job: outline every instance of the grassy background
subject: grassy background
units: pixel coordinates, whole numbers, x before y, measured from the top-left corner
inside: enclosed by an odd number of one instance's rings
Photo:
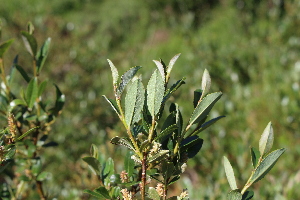
[[[178,195],[181,188],[188,188],[191,199],[225,199],[225,193],[230,190],[223,169],[222,156],[227,155],[232,162],[240,187],[246,182],[251,170],[251,162],[249,156],[249,146],[257,147],[260,135],[269,121],[273,122],[275,137],[274,148],[289,148],[268,176],[259,183],[254,185],[255,199],[300,199],[300,173],[299,169],[300,137],[299,110],[300,100],[299,90],[300,84],[300,2],[291,0],[269,0],[265,1],[253,0],[231,0],[227,1],[215,0],[160,0],[156,1],[146,0],[62,0],[42,1],[0,0],[0,17],[3,26],[2,41],[11,38],[17,39],[6,55],[5,64],[9,66],[14,56],[19,53],[20,62],[25,68],[29,63],[29,57],[22,44],[20,31],[26,29],[27,22],[31,21],[35,26],[35,33],[40,44],[48,37],[52,38],[51,51],[44,70],[44,77],[58,84],[66,95],[66,106],[62,116],[57,120],[50,137],[60,146],[45,150],[44,168],[53,174],[47,182],[47,189],[51,199],[88,199],[81,193],[83,189],[97,187],[97,181],[80,158],[88,154],[90,145],[94,143],[102,149],[104,158],[111,155],[115,158],[122,156],[122,149],[114,147],[107,141],[116,134],[123,134],[121,125],[117,123],[117,118],[101,96],[105,94],[112,97],[112,79],[106,59],[111,59],[121,72],[135,65],[141,65],[145,84],[155,66],[152,60],[161,58],[167,63],[176,53],[182,53],[174,68],[172,83],[183,76],[187,77],[186,83],[176,95],[184,117],[188,117],[192,110],[192,99],[193,91],[201,86],[201,76],[206,67],[212,76],[213,91],[223,91],[224,95],[214,110],[213,115],[225,115],[227,117],[201,135],[205,142],[202,150],[196,158],[188,162],[189,169],[180,183],[172,188]]]

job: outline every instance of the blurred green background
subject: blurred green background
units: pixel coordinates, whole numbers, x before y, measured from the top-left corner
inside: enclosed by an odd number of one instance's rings
[[[275,139],[274,148],[287,147],[287,151],[265,179],[254,185],[255,194],[254,199],[300,199],[300,125],[299,121],[300,113],[300,1],[296,0],[170,0],[54,0],[49,1],[35,0],[0,0],[0,17],[3,26],[2,41],[11,38],[16,39],[5,58],[5,64],[9,67],[14,56],[19,53],[20,64],[26,68],[30,61],[21,40],[20,31],[26,29],[27,22],[31,21],[35,26],[35,34],[40,44],[48,37],[52,38],[51,50],[43,72],[44,77],[57,84],[66,95],[66,106],[62,115],[54,125],[50,136],[59,146],[45,150],[44,168],[53,174],[46,183],[46,189],[51,199],[89,199],[82,191],[87,188],[91,189],[98,186],[97,178],[91,173],[81,158],[89,153],[90,144],[95,143],[102,151],[104,157],[120,158],[124,153],[120,147],[116,149],[108,140],[117,134],[125,134],[116,116],[101,95],[113,97],[111,73],[106,59],[111,59],[117,68],[122,72],[135,65],[143,66],[140,72],[144,73],[144,84],[156,66],[151,60],[161,58],[167,63],[176,53],[182,53],[174,68],[171,83],[183,77],[187,77],[186,83],[175,95],[184,117],[188,118],[192,110],[193,91],[201,86],[202,73],[206,67],[212,76],[213,91],[223,91],[224,95],[213,111],[212,115],[227,115],[221,121],[201,135],[204,140],[203,148],[196,158],[188,162],[189,169],[180,182],[172,187],[173,195],[179,194],[182,188],[189,188],[190,199],[226,199],[226,194],[230,189],[223,170],[222,155],[228,156],[234,168],[240,187],[245,183],[251,172],[250,146],[258,147],[258,141],[263,130],[270,120],[273,124]],[[121,171],[122,166],[117,164],[117,171]]]

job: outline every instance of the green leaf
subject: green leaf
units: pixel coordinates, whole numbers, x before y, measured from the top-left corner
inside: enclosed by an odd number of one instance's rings
[[[87,193],[97,198],[101,199],[105,199],[107,198],[103,196],[103,195],[93,191],[86,189],[82,191],[85,193]]]
[[[138,122],[141,118],[142,112],[141,114],[144,104],[144,99],[145,93],[143,85],[140,79],[137,79],[131,84],[127,92],[125,99],[125,118],[126,124],[130,127],[132,123]]]
[[[207,69],[205,69],[202,77],[202,98],[207,94],[208,94],[209,91],[211,86],[211,79],[209,73]]]
[[[36,56],[37,64],[37,72],[40,73],[42,68],[44,65],[46,59],[48,55],[51,41],[51,38],[47,38],[46,40],[38,52]]]
[[[164,89],[165,91],[164,85],[164,81],[161,75],[158,70],[155,70],[150,79],[147,86],[147,103],[148,109],[152,117],[155,117],[158,112],[159,112],[162,102],[164,94]]]
[[[36,55],[37,49],[37,42],[34,36],[28,33],[29,32],[21,31],[23,41],[25,46],[27,50],[32,56],[33,57],[37,56]]]
[[[25,102],[21,99],[14,99],[14,100],[10,102],[9,107],[9,112],[10,112],[17,106],[21,105],[26,106],[26,102]]]
[[[170,76],[170,74],[175,63],[181,54],[179,53],[180,54],[176,54],[170,61],[166,71],[167,73],[166,77],[166,81],[168,81]]]
[[[39,181],[43,181],[47,179],[49,177],[50,173],[48,172],[44,172],[46,171],[42,172],[37,176],[37,180]]]
[[[174,84],[167,90],[165,96],[164,94],[163,103],[165,103],[171,96],[181,85],[185,84],[184,80],[187,78],[184,77],[180,80],[179,80]]]
[[[173,162],[169,162],[165,160],[163,161],[162,162],[162,166],[161,168],[162,172],[161,172],[163,177],[164,177],[165,180],[171,177],[173,174],[175,168]]]
[[[157,161],[158,161],[163,158],[165,157],[165,155],[169,153],[169,150],[160,150],[159,152],[149,158],[148,157],[148,162],[151,163]]]
[[[135,151],[134,147],[132,146],[131,142],[130,142],[125,138],[121,138],[117,136],[113,138],[112,137],[111,142],[112,144],[125,146],[126,147],[134,151]]]
[[[193,112],[191,117],[189,121],[189,125],[187,126],[191,126],[191,125],[200,121],[206,117],[208,117],[207,116],[213,107],[216,102],[221,98],[222,94],[222,92],[218,92],[207,95],[205,98],[202,99],[202,100],[197,106]]]
[[[284,153],[286,149],[284,148],[280,149],[279,149],[272,152],[266,156],[255,170],[254,174],[253,175],[250,180],[249,184],[251,184],[260,180],[271,170],[276,163],[280,156]]]
[[[10,39],[10,40],[3,42],[5,43],[0,44],[0,58],[2,58],[4,53],[6,52],[12,43],[13,43],[14,39]]]
[[[153,61],[156,65],[160,73],[164,80],[165,76],[165,71],[164,67],[160,61],[154,60]]]
[[[181,148],[180,150],[181,152],[185,152],[185,150],[188,154],[188,158],[192,158],[193,157],[199,152],[202,147],[203,143],[203,139],[202,139],[197,136],[192,136],[183,140],[181,144]]]
[[[151,187],[149,187],[148,193],[148,197],[152,199],[153,200],[160,200],[160,196],[156,190],[155,188]]]
[[[42,82],[41,82],[39,86],[38,93],[39,98],[43,93],[47,85],[48,80],[47,82],[46,80]]]
[[[28,32],[31,36],[32,35],[34,31],[34,27],[32,23],[33,22],[28,22],[27,27]]]
[[[54,108],[51,109],[51,112],[56,116],[58,116],[60,113],[64,105],[65,101],[65,95],[60,91],[59,87],[55,84],[54,85],[56,89],[56,99]]]
[[[194,108],[196,108],[200,99],[202,95],[202,92],[204,92],[200,89],[198,89],[194,91],[194,97],[193,102]]]
[[[41,160],[38,156],[38,158],[32,159],[32,164],[31,171],[34,176],[37,176],[40,172],[42,168],[42,165]]]
[[[157,141],[158,141],[163,138],[167,136],[177,129],[178,129],[177,125],[175,124],[174,124],[170,126],[164,129],[164,130],[159,133],[155,139]]]
[[[96,175],[100,175],[101,173],[101,164],[98,159],[97,159],[94,157],[88,156],[90,157],[84,157],[82,158],[84,162],[85,161],[88,164],[90,168],[93,172]]]
[[[134,171],[135,163],[133,159],[130,157],[134,154],[133,153],[132,151],[127,151],[127,153],[124,160],[124,168],[127,173],[128,173],[128,177],[132,176],[132,175]]]
[[[253,198],[254,194],[254,192],[252,191],[246,191],[242,196],[242,200],[249,200]]]
[[[29,83],[26,90],[26,102],[29,108],[32,108],[38,97],[38,84],[37,77],[34,77]]]
[[[105,198],[107,199],[111,199],[111,198],[106,188],[104,187],[100,187],[96,189],[93,191],[101,195]]]
[[[260,156],[260,152],[255,148],[253,146],[250,150],[251,154],[251,158],[253,167],[255,169],[257,167],[258,161],[261,155]]]
[[[235,178],[233,169],[229,161],[225,155],[223,158],[223,162],[226,175],[227,179],[232,190],[234,190],[238,189]]]
[[[121,81],[117,90],[117,97],[119,98],[122,94],[125,88],[130,81],[135,75],[137,72],[141,67],[142,66],[136,66],[130,69],[121,76]]]
[[[261,156],[263,156],[268,153],[271,149],[273,144],[274,138],[273,130],[271,122],[269,122],[267,126],[264,130],[259,142],[259,149]]]
[[[16,68],[22,76],[27,83],[29,83],[31,79],[27,74],[23,68],[19,65],[15,65],[16,67]]]
[[[120,115],[120,114],[116,101],[112,99],[107,98],[105,95],[102,95],[107,101],[118,115]]]
[[[242,195],[239,191],[238,189],[234,190],[233,190],[229,192],[227,196],[227,200],[242,200]]]
[[[115,173],[114,168],[114,162],[112,158],[108,158],[106,162],[104,164],[102,172],[102,179],[104,180],[102,180],[107,187],[107,183],[111,182],[110,181],[110,176],[114,174]]]
[[[30,129],[29,130],[17,138],[17,141],[22,139],[32,132],[36,129],[40,128],[39,127],[35,127]]]
[[[168,182],[168,186],[174,183],[180,179],[180,175],[176,176],[173,178]]]
[[[93,157],[97,159],[99,158],[99,152],[98,147],[94,144],[92,144],[90,150],[90,152],[92,156]]]
[[[206,122],[199,127],[195,129],[194,133],[191,135],[196,135],[201,132],[203,131],[215,123],[222,118],[226,117],[224,116],[221,116],[217,117]]]
[[[119,76],[117,68],[116,68],[112,62],[108,59],[107,60],[108,62],[112,72],[113,81],[113,85],[117,85],[118,80]]]

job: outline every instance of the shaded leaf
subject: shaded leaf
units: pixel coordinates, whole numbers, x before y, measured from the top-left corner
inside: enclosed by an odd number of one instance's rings
[[[25,102],[21,99],[14,99],[14,100],[10,102],[9,107],[9,112],[10,112],[17,106],[21,105],[26,106],[26,102]]]
[[[96,192],[90,190],[86,189],[82,191],[85,193],[87,193],[97,198],[102,199],[106,199],[106,197],[105,197],[101,194],[97,192]]]
[[[21,66],[17,65],[15,65],[16,68],[22,76],[27,83],[29,83],[31,79],[24,70]]]
[[[232,190],[234,190],[238,189],[235,178],[233,169],[229,161],[225,155],[223,158],[223,162],[226,175],[227,179]]]
[[[37,180],[39,181],[43,181],[49,177],[50,175],[50,173],[48,172],[44,172],[46,171],[42,172],[37,176]]]
[[[89,166],[91,170],[92,170],[95,175],[100,175],[101,169],[101,164],[98,159],[97,159],[93,157],[89,156],[87,157],[83,157],[82,160],[86,162]]]
[[[34,159],[32,159],[32,162],[31,171],[34,176],[37,176],[40,172],[42,168],[42,166],[41,159],[38,157]]]
[[[165,180],[169,178],[173,175],[173,172],[175,168],[173,163],[171,162],[169,162],[165,160],[161,162],[163,163],[162,164],[161,168],[162,172],[161,172]]]
[[[253,167],[255,169],[257,166],[258,161],[260,157],[260,153],[256,148],[252,147],[250,150],[251,154],[251,158]]]
[[[159,152],[149,158],[148,157],[148,162],[151,163],[157,161],[162,158],[167,154],[169,153],[169,150],[160,150]]]
[[[107,60],[108,62],[112,72],[113,82],[114,85],[117,85],[118,80],[119,76],[117,68],[116,68],[112,62],[108,59]]]
[[[224,116],[221,116],[217,117],[206,122],[196,129],[195,130],[193,134],[193,135],[197,135],[199,133],[203,131],[215,123],[222,118],[226,117]]]
[[[280,156],[284,153],[286,149],[284,148],[280,149],[279,149],[272,152],[266,156],[255,170],[255,171],[250,181],[250,185],[251,184],[260,180],[271,170],[276,163]]]
[[[242,200],[249,200],[253,198],[254,194],[254,192],[252,191],[246,191],[242,196]]]
[[[43,93],[47,85],[47,81],[48,82],[46,79],[45,81],[41,82],[39,86],[38,92],[38,96],[41,96]]]
[[[179,80],[174,84],[167,90],[165,96],[164,94],[163,103],[165,103],[171,96],[181,85],[185,84],[184,80],[186,79],[185,77]]]
[[[259,142],[259,150],[261,155],[263,156],[267,153],[269,152],[272,147],[274,139],[274,137],[272,125],[270,121],[267,126],[264,130]]]
[[[166,128],[158,134],[156,138],[154,139],[158,141],[160,140],[160,139],[165,137],[172,133],[174,131],[178,128],[176,124],[174,124]]]
[[[160,200],[160,196],[156,190],[155,188],[151,187],[149,187],[148,193],[148,197],[152,199],[153,200]]]
[[[119,115],[119,111],[116,101],[112,99],[107,98],[105,95],[102,95],[107,101],[118,115]]]
[[[181,147],[180,151],[182,152],[186,152],[188,153],[188,157],[191,158],[195,156],[200,150],[202,147],[203,143],[203,139],[202,139],[197,136],[192,136],[185,139],[181,142]]]
[[[56,89],[56,99],[54,108],[51,109],[52,113],[56,116],[58,116],[60,113],[64,105],[65,101],[65,95],[60,91],[59,87],[55,84],[54,85]]]
[[[34,36],[28,33],[29,32],[21,31],[23,41],[26,48],[29,53],[34,57],[36,56],[37,48],[37,42]]]
[[[36,56],[37,64],[37,72],[40,73],[42,68],[44,65],[46,59],[48,55],[51,41],[51,38],[47,38],[46,40],[38,52]]]
[[[242,200],[242,195],[239,191],[238,189],[234,190],[233,190],[229,192],[227,196],[227,200]]]
[[[200,99],[202,95],[202,92],[204,92],[200,89],[198,89],[194,91],[194,97],[193,102],[194,108],[196,108]]]
[[[14,39],[10,39],[10,40],[3,42],[5,43],[0,44],[0,58],[2,58],[4,53],[6,52],[12,43],[13,43]]]
[[[164,94],[164,89],[165,91],[164,85],[164,81],[161,75],[158,70],[155,70],[150,79],[147,86],[147,103],[148,109],[152,117],[155,117],[158,112],[159,112],[162,102]]]
[[[180,175],[174,177],[168,182],[168,186],[174,183],[180,179]]]
[[[130,69],[121,76],[121,81],[117,90],[117,97],[120,97],[122,94],[125,88],[130,81],[135,75],[137,72],[141,67],[142,66],[136,66]]]
[[[132,175],[134,171],[135,164],[134,160],[130,157],[134,154],[133,153],[132,151],[127,151],[127,153],[124,160],[124,170],[128,173],[128,177],[132,176]]]
[[[17,138],[17,141],[22,139],[32,132],[36,129],[40,128],[39,127],[35,127],[30,129],[29,130]]]
[[[35,76],[29,83],[26,90],[26,102],[29,108],[32,108],[38,97],[38,86],[37,79]]]
[[[99,155],[99,151],[97,146],[94,144],[92,144],[90,149],[90,153],[92,156],[93,157],[97,159],[98,159]]]

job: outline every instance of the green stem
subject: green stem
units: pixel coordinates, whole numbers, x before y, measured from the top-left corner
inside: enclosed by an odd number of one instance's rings
[[[149,129],[149,134],[148,138],[149,142],[152,142],[154,130],[155,128],[155,118],[152,119],[152,124],[150,130]]]

